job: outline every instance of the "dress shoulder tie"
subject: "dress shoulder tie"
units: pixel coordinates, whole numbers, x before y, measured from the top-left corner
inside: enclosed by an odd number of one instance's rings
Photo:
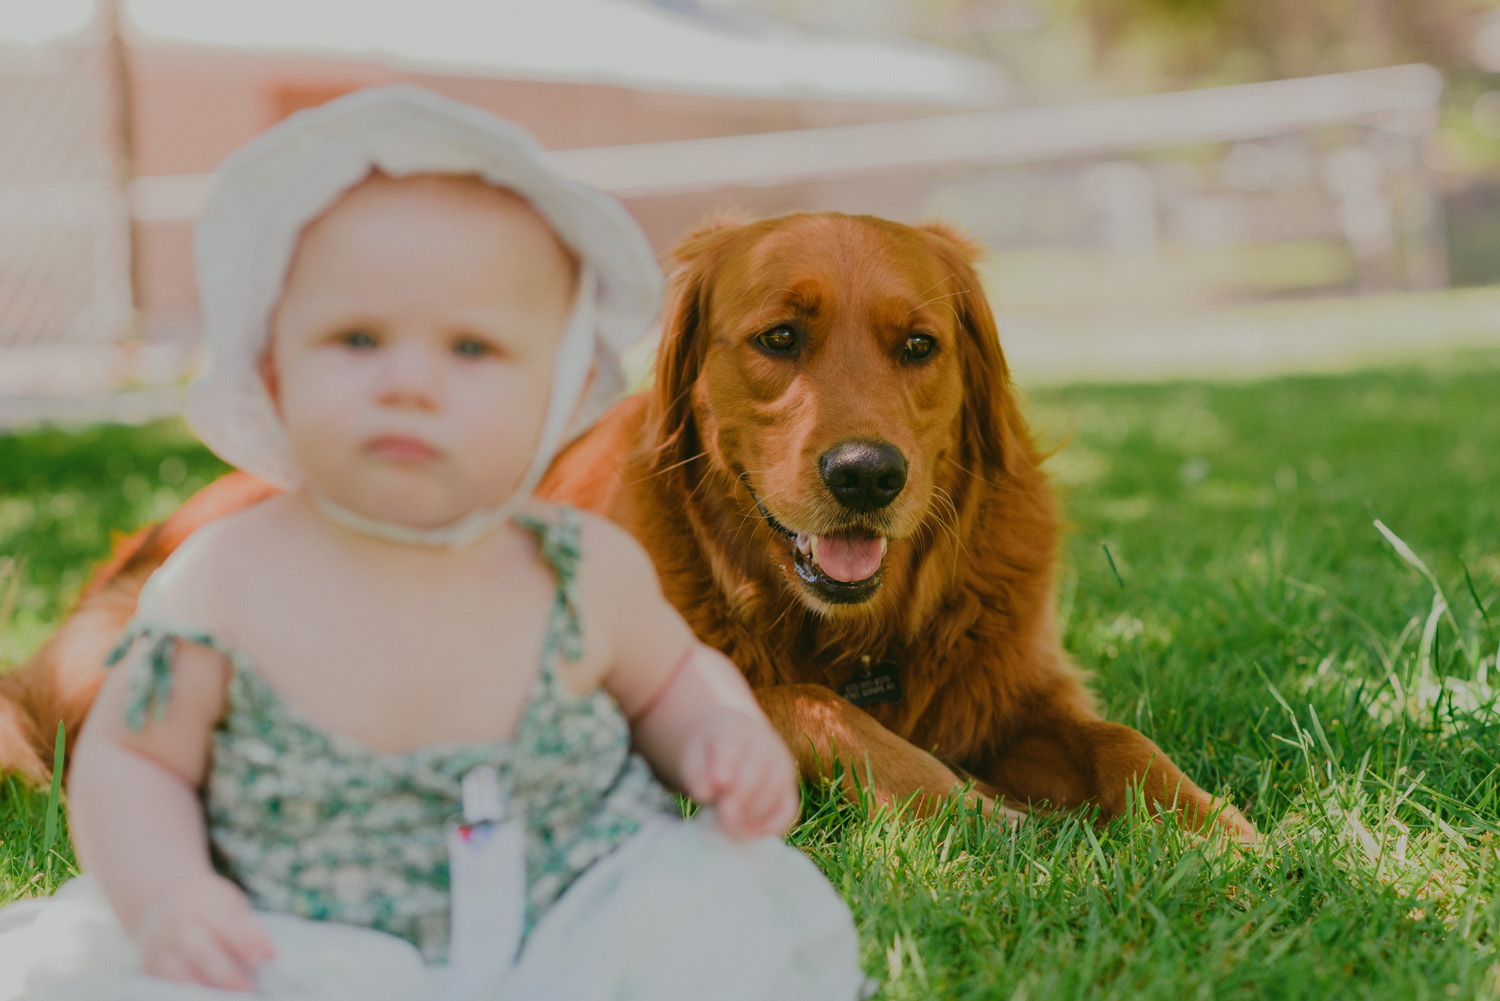
[[[149,721],[159,721],[165,718],[170,701],[173,681],[173,662],[177,644],[183,642],[211,649],[224,655],[238,667],[240,659],[239,654],[205,631],[189,628],[179,628],[144,622],[131,622],[105,661],[106,667],[113,667],[125,659],[141,639],[149,643],[143,656],[129,667],[127,704],[124,713],[124,721],[131,730],[143,730]]]
[[[579,539],[579,518],[577,512],[567,507],[558,507],[556,519],[545,519],[525,514],[515,515],[515,523],[536,537],[541,557],[551,568],[557,580],[557,592],[548,633],[548,644],[570,662],[582,658],[582,624],[577,597],[577,579],[582,557]]]

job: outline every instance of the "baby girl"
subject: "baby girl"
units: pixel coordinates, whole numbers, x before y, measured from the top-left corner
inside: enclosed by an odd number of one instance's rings
[[[616,202],[554,173],[528,136],[491,115],[411,87],[367,90],[286,120],[227,161],[198,228],[198,267],[212,368],[195,389],[188,416],[204,441],[230,463],[286,488],[282,494],[200,531],[151,579],[78,746],[68,798],[83,876],[46,901],[22,904],[1,919],[0,964],[29,997],[195,999],[236,997],[388,999],[855,999],[863,988],[851,915],[812,863],[781,840],[800,809],[793,761],[731,662],[699,643],[662,595],[644,551],[612,523],[528,498],[554,454],[623,387],[619,352],[642,333],[657,309],[660,277],[641,233]],[[668,786],[709,808],[683,822]]]

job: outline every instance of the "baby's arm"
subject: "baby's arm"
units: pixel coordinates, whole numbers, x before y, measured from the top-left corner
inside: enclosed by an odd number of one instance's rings
[[[686,623],[663,596],[652,564],[642,548],[622,530],[602,522],[591,522],[583,543],[592,571],[586,573],[586,584],[607,611],[613,659],[602,681],[631,721],[635,744],[663,778],[700,803],[715,805],[720,823],[729,833],[744,836],[783,834],[796,818],[800,805],[795,763],[781,738],[768,721],[741,673],[724,655],[696,641]]]
[[[632,718],[636,745],[656,765],[661,772],[696,801],[716,806],[720,823],[728,833],[747,837],[785,834],[801,810],[795,762],[781,738],[764,715],[742,675],[726,657],[703,644],[695,643],[644,710]]]
[[[201,804],[197,793],[206,773],[211,731],[222,712],[228,665],[218,652],[185,643],[177,644],[170,699],[162,719],[148,713],[145,728],[133,730],[124,722],[129,672],[143,667],[132,661],[146,654],[144,642],[108,677],[82,732],[73,763],[69,787],[70,820],[77,851],[85,867],[93,873],[125,929],[141,947],[145,972],[154,976],[234,990],[253,990],[253,971],[272,951],[245,895],[235,884],[215,873],[210,862]]]

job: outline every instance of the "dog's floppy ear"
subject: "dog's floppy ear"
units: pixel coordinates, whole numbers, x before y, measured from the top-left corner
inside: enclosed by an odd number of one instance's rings
[[[997,327],[974,264],[983,252],[981,247],[964,234],[943,223],[930,223],[920,226],[949,275],[951,302],[961,327],[961,360],[965,393],[964,432],[966,440],[974,445],[987,466],[1014,475],[1036,466],[1037,457],[1014,394],[1007,365],[1001,349]]]
[[[757,221],[757,217],[742,209],[724,206],[715,209],[703,223],[688,232],[671,254],[672,260],[681,260],[683,255],[698,239],[724,230],[737,228]]]
[[[709,283],[725,233],[739,227],[743,222],[721,215],[689,236],[669,254],[670,267],[652,390],[653,424],[649,431],[657,460],[666,465],[686,459],[685,449],[694,447],[692,423],[692,395],[705,351]]]

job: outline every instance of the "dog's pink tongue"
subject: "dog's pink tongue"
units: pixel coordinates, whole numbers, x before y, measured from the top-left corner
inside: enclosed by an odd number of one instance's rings
[[[869,578],[879,569],[883,553],[882,539],[874,536],[841,536],[820,536],[817,541],[817,566],[829,577],[844,582],[857,582]]]

